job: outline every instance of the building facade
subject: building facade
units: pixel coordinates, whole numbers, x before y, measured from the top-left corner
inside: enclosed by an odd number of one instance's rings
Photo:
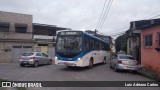
[[[158,26],[153,26],[143,29],[142,28],[141,38],[141,42],[142,46],[141,49],[141,53],[142,65],[147,69],[159,74],[160,76],[160,25],[156,25]]]
[[[33,49],[34,41],[32,39],[33,34],[32,33],[32,15],[23,14],[15,13],[0,11],[0,58],[1,56],[0,62],[18,62],[17,59],[18,59],[20,54],[25,51],[32,51]]]
[[[55,47],[54,48],[55,43],[56,31],[59,30],[65,30],[70,28],[66,28],[58,27],[54,25],[49,25],[43,24],[33,23],[33,19],[32,15],[24,14],[9,12],[0,11],[0,63],[17,63],[21,54],[25,52],[29,52],[36,51],[45,53],[49,55],[50,57],[54,57],[54,53]]]
[[[142,53],[138,54],[141,56],[141,65],[146,69],[153,72],[158,74],[159,76],[160,74],[160,19],[151,19],[149,20],[143,20],[131,22],[132,23],[131,26],[130,30],[126,31],[128,32],[128,45],[127,43],[128,51],[127,49],[128,53],[135,55],[133,54],[137,53],[133,51],[136,50],[134,47],[136,45],[140,48],[140,52]],[[137,33],[135,35],[135,32],[139,32]],[[129,51],[132,50],[132,52]],[[139,35],[140,33],[140,37]]]
[[[37,23],[33,23],[33,38],[35,41],[36,42],[34,46],[34,51],[41,52],[48,54],[48,56],[51,56],[49,57],[54,58],[55,49],[55,45],[56,41],[55,43],[56,36],[56,32],[60,30],[71,30],[68,28],[57,27],[56,25],[50,25]]]
[[[138,29],[139,25],[140,24],[136,22],[138,21],[132,21],[134,22],[130,22],[130,29],[126,31],[127,41],[127,54],[132,55],[140,64],[141,62],[141,34],[140,36],[141,30]]]

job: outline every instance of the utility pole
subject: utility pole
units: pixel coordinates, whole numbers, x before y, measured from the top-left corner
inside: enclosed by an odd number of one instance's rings
[[[94,34],[96,36],[98,31],[96,28]]]

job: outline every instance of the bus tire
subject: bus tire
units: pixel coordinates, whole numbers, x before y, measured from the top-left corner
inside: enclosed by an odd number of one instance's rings
[[[88,69],[94,68],[93,67],[93,60],[92,58],[89,62]]]
[[[67,68],[73,68],[73,66],[67,66]]]
[[[106,58],[107,57],[104,57],[103,64],[106,64],[107,63]]]

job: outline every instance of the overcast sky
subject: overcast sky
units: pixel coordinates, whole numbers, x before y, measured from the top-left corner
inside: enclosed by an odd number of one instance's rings
[[[105,0],[0,0],[0,11],[4,11],[20,13],[29,14],[33,15],[33,22],[36,23],[46,24],[55,25],[62,27],[70,28],[78,30],[81,29],[93,30],[95,29],[103,7]],[[130,21],[141,20],[154,17],[155,16],[159,14],[160,14],[160,0],[113,0],[113,2],[110,11],[102,29],[99,30],[99,32],[104,33],[111,35],[114,33],[116,33],[129,29],[129,25]]]

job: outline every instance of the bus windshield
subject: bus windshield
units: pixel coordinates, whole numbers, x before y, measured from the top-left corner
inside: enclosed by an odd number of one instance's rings
[[[78,35],[67,35],[63,36],[58,36],[57,40],[56,51],[58,54],[62,56],[71,58],[75,56],[80,53],[82,46],[81,45],[82,41],[82,37]]]

